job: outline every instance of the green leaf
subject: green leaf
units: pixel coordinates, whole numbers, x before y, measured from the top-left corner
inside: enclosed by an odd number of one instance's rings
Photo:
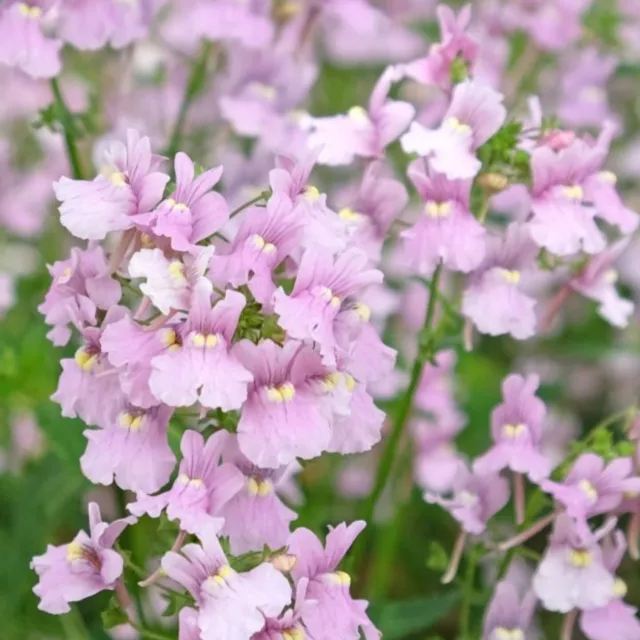
[[[427,630],[449,613],[458,601],[460,596],[458,592],[454,592],[444,595],[438,595],[426,598],[380,604],[371,606],[368,613],[386,640],[399,640],[413,634]]]
[[[129,621],[126,613],[122,609],[116,597],[114,595],[110,601],[107,609],[101,613],[103,625],[105,629],[110,629],[126,623]]]

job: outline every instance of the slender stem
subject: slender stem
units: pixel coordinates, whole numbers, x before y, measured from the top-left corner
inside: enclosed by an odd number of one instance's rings
[[[51,86],[54,97],[60,112],[60,116],[68,159],[72,172],[73,178],[78,180],[83,179],[84,175],[81,162],[80,157],[73,132],[73,127],[72,116],[64,100],[57,78],[51,79]]]
[[[142,581],[138,582],[139,587],[147,587],[151,585],[166,574],[160,565],[149,577]],[[187,536],[187,532],[183,531],[180,531],[173,544],[171,548],[171,552],[176,552],[180,550]]]
[[[480,223],[484,223],[488,214],[490,205],[490,199],[487,195],[484,200],[478,214],[478,220]]]
[[[629,521],[627,536],[629,547],[629,554],[632,559],[637,561],[640,557],[640,549],[638,543],[638,538],[640,534],[640,513],[634,513],[631,517]]]
[[[471,639],[470,628],[470,624],[471,602],[474,591],[474,584],[478,558],[477,552],[474,546],[468,554],[465,581],[463,591],[463,598],[461,612],[461,621],[460,625],[461,631],[461,637],[465,640]]]
[[[363,515],[364,519],[368,522],[372,519],[377,503],[388,481],[399,442],[411,412],[423,369],[425,364],[433,354],[432,328],[437,302],[437,293],[442,265],[439,264],[431,280],[429,301],[424,324],[419,336],[419,349],[412,370],[409,386],[402,400],[402,404],[394,422],[378,467],[373,489],[366,503]]]
[[[502,551],[506,551],[514,547],[519,546],[541,531],[554,521],[556,514],[555,512],[544,517],[532,525],[524,531],[509,539],[499,544],[498,548]]]
[[[270,193],[269,191],[262,191],[259,195],[245,203],[241,205],[230,213],[229,219],[233,218],[244,210],[253,205],[263,200],[268,200]]]
[[[187,84],[186,90],[179,108],[179,112],[168,144],[165,150],[165,155],[172,157],[176,154],[179,149],[187,119],[188,113],[195,99],[202,90],[207,70],[209,60],[213,47],[212,42],[205,42],[198,58],[194,61],[190,75]]]
[[[515,515],[516,525],[522,525],[525,520],[525,514],[526,502],[524,479],[521,473],[514,473],[513,476],[514,498]]]
[[[446,572],[441,579],[441,584],[447,584],[451,583],[457,574],[458,569],[463,552],[467,537],[466,532],[461,531],[456,541],[449,561],[449,565]]]
[[[545,313],[540,325],[542,333],[545,333],[549,331],[556,317],[573,291],[569,284],[564,284],[552,299]]]
[[[574,627],[577,615],[577,610],[574,610],[565,615],[563,626],[561,633],[561,640],[572,640],[573,632]]]

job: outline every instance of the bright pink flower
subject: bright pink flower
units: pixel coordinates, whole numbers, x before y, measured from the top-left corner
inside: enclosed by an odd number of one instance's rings
[[[138,132],[130,129],[127,133],[127,144],[114,143],[109,150],[104,172],[91,181],[62,178],[54,184],[55,195],[60,201],[61,222],[75,237],[91,240],[103,240],[109,232],[127,230],[137,226],[136,215],[149,213],[161,199],[170,176],[158,171],[163,158],[152,154],[149,138],[140,136]],[[144,229],[147,216],[143,215],[141,224]]]
[[[471,19],[471,5],[465,5],[457,15],[450,7],[441,4],[437,7],[436,11],[441,33],[441,41],[431,46],[428,55],[405,65],[402,68],[405,75],[422,84],[437,86],[445,91],[449,91],[452,86],[451,72],[453,63],[457,61],[463,61],[468,70],[472,68],[478,54],[478,48],[476,42],[467,32]]]
[[[235,288],[247,283],[253,295],[260,303],[269,305],[276,288],[273,282],[273,272],[298,246],[303,232],[304,224],[299,207],[294,207],[289,197],[281,193],[275,193],[268,201],[266,211],[262,208],[251,208],[247,213],[232,243],[221,247],[219,252],[211,258],[211,276],[214,282],[228,283]]]
[[[81,530],[71,543],[57,547],[49,545],[44,555],[34,557],[30,567],[39,575],[39,581],[32,591],[40,598],[39,609],[52,614],[62,614],[70,611],[70,603],[82,600],[105,590],[114,590],[116,581],[122,576],[124,567],[123,558],[111,548],[126,526],[137,522],[134,517],[117,520],[110,524],[102,522],[98,505],[90,502],[89,510],[90,536]]]
[[[308,250],[302,257],[294,287],[290,295],[286,295],[283,289],[279,287],[274,296],[274,310],[280,316],[278,324],[288,332],[289,337],[302,340],[312,340],[318,343],[324,362],[328,365],[334,365],[336,361],[336,338],[334,334],[334,322],[346,299],[360,293],[365,287],[382,281],[382,273],[378,270],[367,268],[368,262],[366,254],[357,249],[349,249],[335,259],[327,252],[319,250]]]
[[[318,456],[326,450],[331,437],[331,417],[325,400],[316,390],[315,380],[324,376],[326,372],[318,356],[311,348],[292,340],[286,341],[284,347],[280,347],[270,340],[262,341],[258,346],[244,339],[236,345],[236,353],[243,365],[253,373],[254,381],[249,387],[247,400],[243,406],[238,426],[238,438],[240,449],[245,456],[258,467],[272,469],[288,464],[296,458],[310,459]]]
[[[192,430],[188,430],[183,434],[181,444],[182,458],[179,469],[179,474],[172,487],[166,492],[151,497],[142,492],[137,492],[137,501],[128,505],[129,511],[138,516],[145,514],[157,519],[164,509],[170,520],[179,520],[181,529],[190,533],[200,535],[209,528],[218,532],[223,524],[220,512],[222,508],[243,486],[244,480],[240,471],[231,464],[220,464],[221,454],[229,434],[223,431],[215,433],[205,442],[201,434]]]
[[[10,1],[0,8],[0,64],[18,68],[34,78],[51,78],[59,74],[61,69],[60,49],[63,43],[59,40],[45,37],[42,26],[43,14],[50,3],[36,0],[25,1]]]
[[[451,486],[451,497],[445,497],[430,493],[424,495],[426,502],[438,504],[448,511],[460,524],[464,531],[471,534],[480,535],[485,531],[488,520],[505,506],[509,500],[509,484],[505,479],[496,474],[483,475],[473,474],[463,465],[459,465]]]
[[[223,454],[223,459],[238,468],[244,476],[244,487],[222,508],[220,515],[226,520],[220,534],[229,537],[231,551],[235,556],[251,551],[262,550],[265,544],[274,550],[285,546],[290,533],[290,524],[298,515],[284,504],[278,494],[279,483],[285,479],[289,467],[281,467],[277,469],[261,469],[252,464],[239,450],[236,438],[229,438]]]
[[[198,607],[197,616],[197,625],[200,635],[195,637],[211,640],[246,640],[263,629],[267,617],[277,617],[291,601],[291,588],[286,578],[269,563],[263,563],[251,571],[240,573],[232,569],[214,533],[210,530],[200,535],[201,545],[191,544],[184,547],[181,554],[170,552],[163,557],[162,566],[168,576],[186,588],[195,600]],[[180,620],[191,625],[194,617],[191,612],[187,620]],[[184,635],[188,639],[194,636]]]
[[[474,178],[480,169],[481,165],[474,152],[499,130],[506,118],[506,110],[502,103],[504,96],[478,81],[466,81],[455,86],[453,91],[452,100],[439,129],[430,130],[415,121],[408,132],[400,138],[403,148],[408,154],[414,152],[429,159],[430,167],[452,180]]]
[[[205,275],[215,248],[210,247],[200,247],[192,254],[185,254],[182,259],[177,257],[169,258],[159,249],[142,249],[134,254],[131,258],[128,267],[129,277],[134,278],[145,278],[146,282],[140,284],[140,289],[164,315],[169,315],[172,310],[187,311],[190,307],[192,298],[197,287],[207,283]]]
[[[487,237],[487,253],[483,262],[471,276],[463,297],[462,308],[463,314],[471,320],[480,332],[490,335],[510,334],[517,339],[526,339],[534,335],[537,321],[535,311],[536,301],[525,293],[521,287],[522,276],[536,269],[535,259],[538,253],[538,248],[523,225],[513,224],[508,227],[504,238],[494,237]]]
[[[179,152],[175,158],[176,185],[173,193],[159,205],[153,213],[152,230],[156,235],[170,238],[172,248],[177,251],[192,251],[195,244],[211,236],[223,226],[229,215],[227,203],[221,195],[212,191],[222,175],[222,167],[208,170],[195,177],[195,169],[193,161],[186,154]]]
[[[511,375],[504,380],[502,385],[503,403],[493,410],[491,420],[491,428],[494,445],[482,456],[476,459],[473,466],[477,473],[492,473],[507,468],[516,473],[527,474],[534,483],[548,476],[551,470],[550,462],[540,451],[543,424],[546,413],[545,404],[535,394],[539,381],[538,375],[531,375],[526,378],[518,375]]]
[[[352,107],[347,114],[324,118],[313,118],[310,123],[311,127],[309,138],[309,148],[322,147],[318,159],[321,164],[334,165],[350,165],[356,157],[378,158],[383,156],[385,148],[405,131],[415,114],[415,108],[409,103],[387,99],[393,82],[399,80],[399,73],[392,67],[388,67],[378,81],[372,93],[366,110],[361,106]]]
[[[595,537],[588,531],[585,536],[579,533],[572,518],[565,514],[560,514],[556,519],[554,529],[547,549],[538,567],[533,580],[533,589],[547,610],[567,613],[575,608],[587,610],[606,606],[614,597],[615,579],[604,563],[602,551]]]
[[[56,346],[64,346],[71,337],[70,323],[80,329],[88,325],[95,325],[97,321],[96,313],[98,309],[107,310],[118,303],[122,294],[120,284],[107,273],[107,262],[101,247],[96,246],[85,250],[74,247],[68,260],[57,262],[47,268],[53,280],[51,286],[38,310],[45,316],[45,322],[53,327],[48,336]]]
[[[622,328],[626,327],[635,308],[632,301],[620,297],[616,288],[618,274],[612,265],[625,250],[628,245],[628,237],[608,247],[601,253],[591,258],[582,271],[571,280],[569,286],[586,297],[599,302],[598,313],[614,326]]]
[[[115,481],[120,488],[137,492],[152,493],[158,490],[167,483],[175,465],[176,459],[167,441],[167,429],[172,410],[164,406],[156,407],[146,410],[125,404],[121,411],[99,430],[86,429],[84,434],[88,441],[86,450],[80,461],[81,467],[86,477],[94,483],[108,485]]]
[[[310,530],[303,528],[296,529],[289,539],[289,552],[296,556],[296,563],[291,572],[295,580],[309,579],[307,598],[316,601],[316,606],[304,613],[302,621],[314,640],[334,640],[338,638],[346,640],[358,640],[361,630],[368,629],[372,639],[377,632],[365,612],[368,604],[365,600],[353,600],[349,590],[351,580],[348,574],[337,568],[356,538],[366,526],[365,521],[357,521],[348,526],[343,523],[329,530],[324,548],[320,541]]]
[[[417,272],[428,277],[440,262],[449,269],[467,272],[471,271],[479,265],[484,257],[486,230],[474,217],[470,209],[471,180],[449,180],[443,175],[427,170],[427,163],[421,158],[410,164],[408,174],[424,203],[424,211],[414,226],[402,232],[406,258]]]
[[[247,396],[247,386],[252,380],[252,374],[242,365],[231,344],[241,313],[246,303],[245,297],[239,292],[228,290],[224,298],[211,304],[212,285],[204,280],[195,288],[193,304],[185,322],[176,329],[175,342],[176,347],[151,360],[152,371],[149,383],[152,393],[161,401],[171,406],[189,406],[199,401],[202,406],[230,411],[241,407]]]
[[[148,2],[112,0],[63,0],[59,11],[58,32],[61,38],[80,50],[98,50],[109,44],[116,49],[120,49],[145,36],[149,27]]]

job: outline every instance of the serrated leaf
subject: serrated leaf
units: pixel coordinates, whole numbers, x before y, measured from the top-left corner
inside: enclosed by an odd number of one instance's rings
[[[370,606],[368,613],[386,640],[399,640],[413,634],[427,630],[448,614],[457,603],[460,596],[458,592],[453,592],[448,594],[404,601],[379,604]]]

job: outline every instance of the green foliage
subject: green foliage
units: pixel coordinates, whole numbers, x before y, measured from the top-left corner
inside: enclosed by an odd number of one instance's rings
[[[101,617],[104,628],[108,630],[120,625],[127,623],[129,619],[127,614],[123,610],[116,596],[112,596],[112,597],[107,608],[102,612]]]

